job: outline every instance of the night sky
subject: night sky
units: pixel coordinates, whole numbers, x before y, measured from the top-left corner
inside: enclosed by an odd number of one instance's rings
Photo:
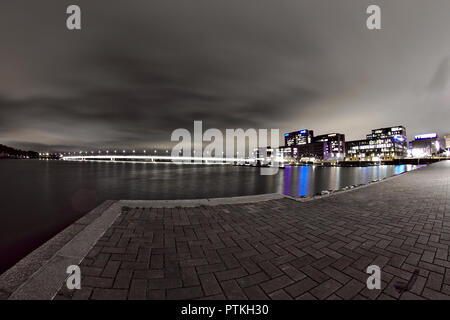
[[[333,132],[345,133],[347,140],[364,138],[373,128],[400,125],[406,125],[409,138],[422,133],[437,132],[441,135],[450,133],[450,0],[398,0],[394,1],[334,0],[186,0],[150,0],[29,1],[16,0],[0,2],[0,143],[38,151],[53,150],[66,151],[111,148],[163,148],[169,145],[171,131],[180,127],[192,129],[194,120],[203,120],[204,128],[279,128],[281,133],[304,128],[312,129],[318,134]],[[382,10],[382,31],[369,31],[366,27],[366,9],[369,4],[379,4]],[[76,3],[82,8],[82,31],[66,30],[66,7]]]

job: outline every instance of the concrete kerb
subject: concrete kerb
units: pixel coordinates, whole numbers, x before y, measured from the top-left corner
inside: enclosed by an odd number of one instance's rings
[[[51,239],[42,246],[27,256],[0,277],[0,289],[5,292],[13,290],[7,298],[11,300],[47,300],[52,299],[68,276],[66,272],[67,267],[71,265],[78,265],[98,240],[114,222],[121,212],[121,207],[117,202],[107,201],[102,204],[75,223],[76,224],[84,223],[84,228],[80,231],[72,235],[50,258],[46,259],[45,256],[38,257],[41,261],[37,262],[39,266],[32,274],[30,270],[21,267],[24,265],[36,255],[35,251],[50,247],[61,234],[66,232],[70,227]]]

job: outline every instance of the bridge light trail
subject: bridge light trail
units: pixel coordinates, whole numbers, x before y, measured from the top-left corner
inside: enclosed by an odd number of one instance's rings
[[[264,158],[237,158],[211,157],[171,156],[158,156],[136,155],[124,155],[120,156],[114,155],[94,155],[88,156],[80,155],[76,155],[72,156],[63,156],[61,160],[79,160],[83,161],[92,160],[108,160],[112,161],[119,160],[149,160],[153,161],[156,160],[177,161],[181,162],[192,161],[219,162],[248,162],[250,163],[258,161],[264,161]],[[279,160],[284,161],[281,159],[274,159]]]

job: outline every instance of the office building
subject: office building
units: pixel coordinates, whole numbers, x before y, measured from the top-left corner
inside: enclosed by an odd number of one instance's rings
[[[416,135],[414,140],[410,144],[410,151],[412,157],[417,158],[430,157],[434,155],[438,155],[440,151],[440,141],[437,133],[429,133],[427,134]]]
[[[450,134],[444,136],[445,144],[445,149],[448,151],[450,151]]]
[[[326,160],[343,160],[345,153],[345,135],[338,133],[331,133],[314,137],[313,130],[302,130],[285,134],[285,146],[280,148],[280,151],[284,159],[292,161],[303,161]]]
[[[311,143],[313,138],[313,130],[310,130],[304,129],[302,130],[293,132],[285,134],[285,146],[289,147],[303,145]]]
[[[322,160],[342,160],[345,156],[346,151],[345,146],[345,135],[338,133],[332,133],[313,137],[314,143],[318,144],[323,143],[323,155]]]
[[[408,151],[406,137],[406,130],[404,126],[396,126],[394,127],[389,127],[385,128],[373,129],[371,133],[366,136],[365,140],[346,141],[347,160],[355,160],[374,161],[400,159],[406,157]]]

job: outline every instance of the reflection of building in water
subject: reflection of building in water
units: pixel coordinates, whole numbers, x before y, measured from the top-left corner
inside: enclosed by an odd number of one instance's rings
[[[438,135],[435,133],[430,133],[428,134],[416,135],[414,140],[410,142],[410,155],[415,158],[429,157],[435,155],[437,155],[440,151],[440,141]]]
[[[298,182],[299,182],[298,186],[297,195],[300,197],[309,195],[309,183],[315,183],[314,179],[310,180],[309,178],[310,172],[310,170],[314,170],[307,166],[301,166],[301,168],[299,172]]]
[[[314,137],[313,130],[305,130],[307,129],[285,134],[285,146],[280,148],[281,152],[285,160],[300,161],[327,160],[342,160],[345,155],[345,134],[335,133],[326,134]]]
[[[394,127],[390,127],[377,129],[373,129],[371,134],[368,134],[364,140],[348,141],[346,145],[347,156],[348,160],[363,160],[372,161],[397,159],[406,157],[407,153],[406,130],[404,126],[398,126]]]

